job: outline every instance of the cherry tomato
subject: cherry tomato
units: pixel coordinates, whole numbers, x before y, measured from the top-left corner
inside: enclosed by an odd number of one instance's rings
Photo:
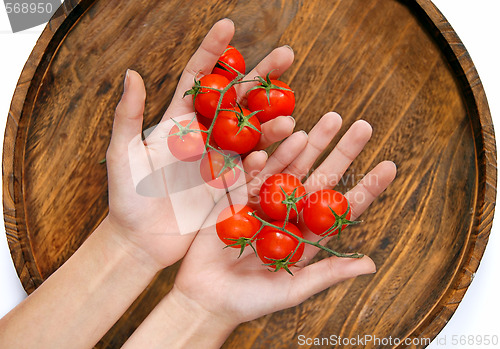
[[[216,74],[210,74],[203,77],[198,81],[195,82],[195,86],[185,94],[192,94],[195,102],[194,101],[195,110],[202,115],[208,118],[213,119],[222,93],[211,89],[223,90],[230,82],[226,77]],[[233,85],[227,90],[222,99],[220,107],[222,109],[229,109],[236,104],[237,95]]]
[[[236,78],[239,75],[229,67],[231,67],[244,75],[246,67],[244,59],[241,53],[237,49],[230,45],[228,45],[223,54],[219,58],[218,62],[212,72],[213,73],[225,76],[230,81]]]
[[[246,205],[236,204],[225,208],[218,216],[216,226],[217,236],[227,245],[234,248],[246,247],[245,239],[251,239],[258,231],[261,225],[258,219],[248,214],[254,211]]]
[[[241,173],[240,165],[241,166],[240,156],[232,152],[215,151],[211,149],[205,154],[200,163],[200,173],[203,180],[209,185],[215,188],[221,189],[228,188],[234,184],[238,179]]]
[[[273,219],[280,220],[286,220],[287,207],[290,207],[288,219],[292,219],[297,217],[297,213],[301,211],[305,202],[305,198],[303,197],[306,193],[305,189],[299,179],[291,174],[280,173],[271,176],[265,180],[261,187],[259,195],[261,208],[267,215]]]
[[[234,111],[221,111],[218,116],[213,129],[213,137],[216,143],[224,150],[230,150],[239,154],[243,154],[252,150],[257,144],[261,136],[261,126],[256,116],[246,109],[242,108],[234,108]]]
[[[341,227],[342,231],[348,224],[357,223],[349,221],[351,215],[351,211],[346,212],[348,208],[348,202],[344,195],[334,190],[325,190],[327,189],[317,191],[308,195],[303,212],[303,220],[307,227],[314,233],[318,235],[335,235],[339,233],[338,228]],[[334,211],[338,218],[331,212]]]
[[[207,133],[201,131],[208,131],[205,127],[197,122],[197,120],[183,120],[177,123],[182,127],[175,124],[170,131],[167,140],[168,147],[171,152],[178,160],[190,162],[200,160],[205,149],[205,144],[207,137]]]
[[[289,265],[292,265],[301,259],[304,249],[304,243],[299,244],[298,240],[285,232],[278,230],[277,228],[266,226],[258,233],[256,241],[256,250],[259,257],[265,264],[273,263],[273,260],[282,260],[290,256],[295,251],[289,260]],[[302,239],[303,236],[301,232],[296,226],[291,223],[288,223],[284,228]],[[284,223],[283,221],[276,221],[271,223],[271,224],[282,227]]]
[[[198,123],[202,124],[204,126],[208,129],[210,127],[213,120],[206,117],[197,112],[195,112]]]
[[[268,75],[266,80],[260,78],[262,84],[250,90],[247,98],[248,108],[252,111],[258,111],[257,116],[260,122],[263,123],[280,116],[287,115],[292,115],[295,105],[295,98],[294,93],[286,83],[278,80],[270,80]]]

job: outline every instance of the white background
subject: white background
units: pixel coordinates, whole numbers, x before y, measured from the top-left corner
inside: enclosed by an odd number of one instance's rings
[[[500,53],[499,45],[500,29],[498,15],[500,8],[500,0],[434,0],[435,4],[443,13],[458,34],[470,54],[482,80],[496,128],[500,131],[500,70],[498,60]],[[498,317],[500,313],[500,299],[498,291],[500,285],[498,267],[500,263],[500,241],[498,219],[495,219],[490,237],[483,259],[472,283],[453,317],[429,348],[471,348],[494,347],[481,345],[477,342],[470,345],[452,345],[454,339],[460,340],[460,336],[478,336],[495,335],[500,336]],[[44,25],[14,34],[12,33],[4,7],[0,3],[0,46],[2,54],[0,56],[0,108],[1,142],[11,99],[18,79],[24,65],[42,30]],[[13,266],[6,239],[3,223],[0,230],[0,318],[4,315],[26,296]]]

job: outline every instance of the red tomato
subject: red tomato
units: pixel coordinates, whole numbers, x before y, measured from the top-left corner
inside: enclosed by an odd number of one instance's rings
[[[198,81],[195,82],[195,86],[190,90],[185,93],[188,94],[193,94],[195,110],[202,115],[213,120],[221,94],[219,91],[211,90],[214,89],[223,90],[230,82],[226,77],[216,74],[210,74],[203,77]],[[236,104],[236,100],[237,96],[234,88],[232,85],[225,93],[222,99],[220,107],[222,109],[229,109]]]
[[[325,190],[327,189],[314,192],[308,196],[304,206],[303,215],[304,222],[309,229],[314,233],[318,235],[336,235],[339,231],[338,229],[340,226],[342,231],[348,224],[358,223],[349,221],[351,214],[350,209],[347,213],[348,206],[348,202],[344,195],[334,190]],[[335,213],[335,216],[332,212],[332,209]]]
[[[234,248],[244,248],[247,244],[252,239],[259,229],[261,225],[260,221],[256,218],[248,214],[254,211],[246,205],[236,204],[237,205],[232,205],[222,210],[217,219],[216,228],[217,234],[221,241],[227,245]]]
[[[297,213],[301,211],[304,205],[305,200],[304,196],[306,192],[304,187],[299,179],[291,174],[280,173],[271,176],[265,180],[261,187],[259,195],[261,207],[266,214],[273,219],[280,220],[286,220],[287,208],[290,207],[289,215],[289,219],[297,218]]]
[[[284,266],[292,265],[299,261],[304,251],[304,243],[300,243],[300,247],[298,240],[285,232],[281,231],[276,228],[266,226],[259,233],[256,240],[256,250],[259,257],[265,264],[273,263],[273,260],[282,260],[288,258],[288,263]],[[301,231],[296,226],[291,223],[287,223],[285,229],[297,236],[303,238]],[[276,221],[271,223],[271,224],[282,227],[284,223],[283,221]],[[280,265],[277,265],[275,270],[279,269]],[[290,255],[294,252],[293,256]]]
[[[207,133],[203,132],[208,130],[204,126],[200,124],[195,120],[183,120],[178,123],[181,127],[174,125],[171,129],[167,141],[168,147],[171,152],[178,160],[190,162],[200,160],[205,149],[205,144],[207,137]]]
[[[215,188],[221,189],[228,188],[236,182],[241,172],[240,168],[241,164],[240,158],[238,155],[231,152],[226,152],[211,150],[209,150],[200,162],[200,174],[204,181],[209,185]]]
[[[294,93],[287,84],[278,80],[270,80],[268,75],[267,80],[260,78],[261,84],[255,88],[250,90],[247,98],[248,108],[252,111],[258,111],[257,116],[260,122],[263,123],[279,116],[287,115],[292,115],[295,105],[295,98]]]
[[[227,79],[232,80],[234,79],[239,75],[232,69],[234,69],[242,74],[244,74],[246,68],[244,59],[241,53],[237,49],[230,45],[228,45],[224,52],[220,57],[215,67],[212,72],[213,73],[225,76]]]
[[[197,112],[195,113],[196,115],[197,121],[208,129],[208,127],[209,129],[213,120],[206,117]]]
[[[246,109],[242,108],[237,109],[235,107],[233,111],[221,111],[218,116],[213,129],[213,137],[216,143],[224,150],[230,150],[240,154],[246,153],[252,150],[257,144],[261,136],[261,126],[256,116]]]

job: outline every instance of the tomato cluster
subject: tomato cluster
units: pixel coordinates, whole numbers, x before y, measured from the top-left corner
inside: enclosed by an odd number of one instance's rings
[[[241,158],[257,147],[262,133],[261,124],[282,115],[291,115],[295,106],[295,95],[289,86],[281,81],[270,78],[270,74],[247,81],[243,80],[246,67],[243,57],[238,50],[229,45],[219,59],[212,72],[194,81],[194,86],[183,95],[192,95],[195,114],[193,119],[180,121],[172,120],[174,124],[169,133],[167,142],[170,152],[180,161],[200,161],[200,176],[204,182],[213,187],[226,190],[236,183],[241,173]],[[261,185],[259,212],[245,205],[230,205],[221,212],[217,220],[216,229],[218,236],[228,247],[239,248],[241,254],[247,246],[251,246],[264,264],[276,270],[284,269],[291,274],[289,267],[297,263],[303,254],[305,244],[310,244],[337,256],[357,258],[362,255],[338,253],[319,243],[322,239],[340,233],[347,225],[355,223],[349,220],[351,214],[347,200],[342,194],[333,190],[322,190],[308,194],[299,179],[291,174],[280,173],[271,176]],[[246,105],[241,105],[234,85],[247,82],[258,83],[246,93]],[[291,220],[299,222],[300,218],[312,233],[320,236],[319,241],[311,241],[304,238],[301,231]]]
[[[258,77],[254,80],[243,81],[246,67],[244,59],[240,52],[229,44],[211,73],[195,80],[194,85],[190,90],[186,91],[184,96],[191,95],[196,116],[191,120],[175,121],[168,135],[168,147],[170,151],[179,161],[197,161],[201,159],[200,166],[200,176],[207,184],[220,189],[227,188],[236,182],[241,172],[240,157],[244,156],[256,148],[261,138],[261,124],[281,115],[291,115],[295,106],[295,100],[294,93],[288,85],[281,81],[270,79],[269,74],[266,78]],[[247,92],[247,105],[243,106],[238,102],[238,98],[234,85],[244,83],[257,81],[259,83]]]
[[[335,255],[345,257],[361,257],[357,254],[343,254],[333,251],[319,243],[323,238],[339,234],[346,226],[358,222],[350,221],[351,212],[348,201],[341,193],[331,189],[326,189],[307,194],[305,189],[300,180],[291,174],[280,173],[268,177],[261,187],[259,194],[260,207],[262,214],[257,216],[257,211],[243,205],[233,205],[226,208],[221,212],[217,220],[216,229],[218,236],[227,246],[240,249],[240,256],[246,246],[251,246],[265,265],[272,267],[275,271],[283,269],[291,274],[289,267],[298,262],[302,256],[305,244],[310,244],[325,250]],[[302,232],[294,223],[290,222],[291,218],[297,222],[301,219],[311,232],[322,237],[317,241],[311,241],[304,239]],[[269,220],[261,218],[268,216]]]

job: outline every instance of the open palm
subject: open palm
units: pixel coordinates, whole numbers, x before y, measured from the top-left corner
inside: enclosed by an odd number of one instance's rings
[[[171,118],[194,117],[193,103],[191,97],[183,98],[184,92],[192,87],[194,78],[209,74],[234,34],[234,24],[229,20],[222,20],[215,24],[186,66],[182,74],[172,101],[159,124],[142,140],[142,124],[146,94],[143,80],[137,72],[128,70],[123,95],[117,107],[111,140],[107,154],[109,193],[109,214],[106,219],[117,232],[123,241],[134,244],[145,257],[154,260],[160,268],[170,265],[184,256],[196,233],[200,228],[218,200],[225,193],[200,184],[198,171],[193,171],[189,164],[176,160],[168,150],[166,137],[172,124]],[[293,52],[285,46],[274,50],[259,63],[248,75],[249,79],[259,76],[264,76],[271,71],[277,77],[289,67],[293,60]],[[295,123],[291,117],[283,116],[262,125],[262,137],[256,149],[261,149],[288,136],[293,130]],[[264,152],[256,151],[246,157],[243,166],[248,173],[262,169],[268,157]],[[239,85],[237,90],[240,101],[253,83]],[[182,188],[177,190],[179,185],[191,189],[182,194]],[[242,176],[243,183],[246,178]]]
[[[217,214],[224,207],[216,207],[206,226],[198,233],[185,258],[176,279],[173,292],[179,292],[202,306],[209,311],[222,317],[240,322],[248,321],[269,313],[299,304],[312,295],[338,282],[362,274],[375,272],[376,268],[372,260],[366,256],[360,259],[331,257],[312,264],[308,264],[319,249],[307,244],[302,259],[298,267],[292,269],[294,277],[282,270],[275,273],[269,272],[248,248],[240,258],[236,258],[239,251],[229,248],[223,249],[224,245],[217,237],[213,223]],[[293,174],[302,179],[308,172],[317,158],[330,142],[340,128],[342,120],[336,113],[327,113],[307,135],[303,132],[296,132],[283,142],[269,159],[263,170],[256,176],[250,180],[247,186],[251,201],[257,194],[264,179],[270,175],[281,172]],[[307,192],[333,188],[354,159],[361,151],[371,135],[371,126],[364,121],[357,121],[349,129],[323,163],[305,180],[304,185]],[[392,162],[386,161],[379,164],[345,195],[351,204],[352,219],[358,217],[393,180],[397,170]],[[301,226],[305,239],[318,240],[317,236]]]

